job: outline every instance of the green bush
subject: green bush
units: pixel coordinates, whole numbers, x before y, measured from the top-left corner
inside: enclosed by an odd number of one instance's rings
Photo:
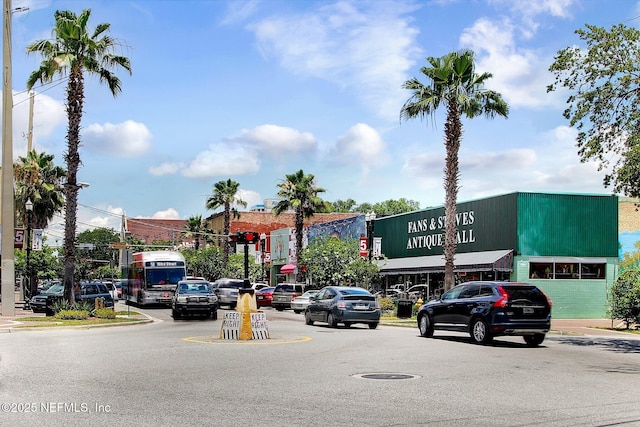
[[[63,310],[59,312],[53,317],[58,319],[65,320],[86,320],[89,316],[89,312],[82,310]]]
[[[388,297],[383,297],[385,298],[380,298],[379,301],[380,307],[382,312],[389,311],[393,311],[395,308],[395,304],[393,299]]]
[[[67,300],[61,299],[62,300],[55,301],[53,305],[53,309],[54,315],[62,311],[69,310],[71,309],[71,306]]]
[[[95,316],[95,306],[92,302],[84,300],[85,301],[80,300],[82,301],[76,301],[74,304],[74,309],[77,310],[87,311],[91,316]]]
[[[626,324],[628,330],[633,323],[640,324],[640,271],[628,270],[623,273],[612,286],[610,290],[609,301],[609,307],[608,311],[611,319],[622,319]]]
[[[114,310],[105,308],[103,309],[99,309],[95,310],[95,317],[105,319],[114,319],[116,318],[116,314]]]

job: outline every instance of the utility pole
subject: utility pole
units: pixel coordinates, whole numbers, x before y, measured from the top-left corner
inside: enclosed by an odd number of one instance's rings
[[[0,218],[2,227],[1,234],[1,290],[2,300],[1,315],[6,316],[15,316],[15,291],[14,230],[14,205],[13,188],[14,184],[13,169],[12,111],[13,105],[12,88],[11,37],[12,11],[11,6],[11,0],[4,0],[3,19],[3,88],[2,121],[2,168],[1,175],[2,181],[0,189],[1,213]]]
[[[30,91],[30,100],[29,121],[28,125],[27,144],[27,152],[31,151],[32,149],[33,133],[33,125],[34,105],[34,101],[35,93],[32,91]]]

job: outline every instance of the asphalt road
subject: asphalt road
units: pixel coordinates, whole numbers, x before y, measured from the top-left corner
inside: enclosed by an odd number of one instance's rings
[[[0,426],[100,426],[105,425],[172,426],[216,425],[223,426],[421,426],[571,426],[640,425],[638,386],[640,382],[640,339],[549,336],[540,348],[527,348],[521,338],[499,338],[490,346],[473,345],[466,334],[437,331],[434,339],[419,338],[417,328],[382,326],[373,331],[362,325],[336,328],[305,325],[301,314],[268,310],[270,340],[228,341],[218,340],[221,321],[198,319],[173,321],[167,309],[145,310],[161,321],[141,326],[13,332],[0,335]]]

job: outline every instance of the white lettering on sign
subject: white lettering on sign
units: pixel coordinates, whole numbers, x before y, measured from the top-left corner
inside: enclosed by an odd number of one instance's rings
[[[418,235],[409,237],[406,246],[406,250],[425,248],[430,250],[434,247],[444,246],[445,239],[444,235],[441,231],[445,229],[446,225],[446,216],[442,215],[437,217],[425,218],[415,221],[409,221],[407,224],[408,235],[422,233]],[[475,221],[475,214],[473,210],[460,212],[456,213],[456,225],[459,227],[469,227],[473,225]],[[458,230],[456,238],[456,244],[461,244],[474,243],[476,240],[473,228]]]

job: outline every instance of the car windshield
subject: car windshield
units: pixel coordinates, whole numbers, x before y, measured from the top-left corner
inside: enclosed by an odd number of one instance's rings
[[[208,284],[201,283],[199,283],[194,284],[180,284],[179,288],[181,293],[210,293],[210,288]]]
[[[43,293],[46,294],[51,294],[62,293],[64,288],[63,285],[59,284],[57,284],[52,286]]]
[[[244,284],[243,281],[225,281],[216,286],[220,287],[218,288],[242,288]]]
[[[303,294],[302,297],[306,297],[308,298],[318,293],[317,289],[316,291],[308,291]]]

